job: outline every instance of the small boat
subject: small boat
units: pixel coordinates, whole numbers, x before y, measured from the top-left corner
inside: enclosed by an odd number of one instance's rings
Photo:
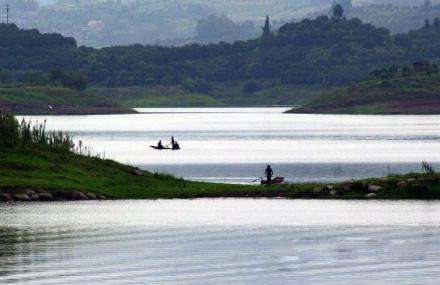
[[[270,183],[266,180],[261,180],[261,184],[264,185],[281,184],[285,182],[285,178],[283,177],[274,177],[276,178],[272,179]]]
[[[166,147],[150,146],[152,148],[158,150],[180,150],[180,147],[174,148]]]

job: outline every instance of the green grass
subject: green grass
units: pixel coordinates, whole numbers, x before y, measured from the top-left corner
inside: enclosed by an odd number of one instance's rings
[[[122,107],[110,100],[111,99],[96,96],[89,92],[85,91],[78,91],[67,88],[48,86],[9,85],[0,85],[0,108],[10,111],[12,111],[16,114],[31,115],[50,114],[78,114],[111,113],[129,113],[134,112],[128,108]]]
[[[302,104],[319,91],[318,87],[294,86],[288,86],[275,82],[260,82],[261,89],[250,94],[243,91],[244,82],[212,83],[212,89],[206,93],[190,92],[179,86],[165,86],[143,87],[138,86],[114,88],[92,87],[84,91],[78,91],[66,88],[51,86],[7,85],[0,85],[0,108],[22,115],[34,115],[109,114],[130,113],[135,112],[130,108],[165,107],[228,107],[293,105]]]
[[[287,86],[274,82],[265,82],[261,84],[261,90],[251,93],[247,93],[243,91],[244,82],[232,82],[228,83],[214,83],[211,90],[204,93],[196,93],[188,91],[181,87],[177,86],[134,87],[116,88],[108,88],[96,87],[88,89],[89,92],[99,97],[105,98],[126,107],[133,108],[162,107],[229,107],[252,106],[263,106],[294,105],[303,103],[314,94],[318,92],[319,89],[315,87],[295,86]]]
[[[170,87],[158,86],[156,87],[137,87],[115,88],[90,88],[88,91],[102,98],[106,98],[115,102],[117,102],[123,106],[132,108],[155,107],[220,107],[225,105],[221,102],[208,95],[188,92],[179,87]]]
[[[135,175],[135,168],[112,161],[72,154],[63,154],[55,152],[27,148],[4,151],[0,154],[0,187],[4,192],[28,189],[51,192],[64,191],[82,191],[122,199],[186,198],[209,197],[276,197],[279,189],[275,187],[265,187],[202,183],[186,181],[167,175],[144,172],[142,176]]]
[[[136,168],[108,160],[68,153],[61,153],[39,149],[25,148],[0,151],[0,192],[12,194],[28,190],[48,192],[54,194],[75,191],[89,192],[117,199],[158,199],[235,197],[251,198],[264,197],[284,197],[294,199],[365,199],[370,184],[379,185],[384,188],[377,195],[376,199],[440,199],[440,174],[409,174],[405,176],[391,176],[380,179],[367,179],[362,181],[352,182],[352,189],[344,191],[340,183],[330,184],[335,192],[323,191],[319,193],[314,192],[315,188],[324,189],[327,184],[318,184],[314,183],[270,186],[234,185],[195,182],[187,181],[167,175],[144,172],[142,176],[135,174]],[[407,187],[401,188],[396,187],[397,182],[409,179],[415,180],[408,183]]]

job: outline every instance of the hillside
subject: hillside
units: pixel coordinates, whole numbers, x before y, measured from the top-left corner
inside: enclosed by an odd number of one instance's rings
[[[275,80],[282,84],[298,84],[313,85],[342,84],[362,78],[379,64],[391,64],[405,58],[400,55],[406,51],[390,35],[388,31],[364,24],[358,20],[346,21],[321,17],[314,20],[305,20],[299,23],[286,24],[275,33],[253,40],[231,44],[191,45],[178,48],[167,48],[155,46],[121,46],[99,49],[72,46],[71,39],[66,39],[67,45],[61,45],[51,39],[52,35],[47,35],[47,42],[55,46],[45,47],[33,42],[33,35],[29,36],[27,31],[21,30],[12,25],[0,25],[0,40],[5,39],[0,45],[0,66],[6,70],[36,70],[47,73],[56,68],[80,71],[85,74],[92,84],[104,85],[109,87],[141,85],[193,85],[203,91],[210,88],[211,83],[256,80],[260,81]],[[19,44],[22,37],[28,39],[23,45]],[[32,47],[36,48],[31,54],[26,51]]]
[[[309,102],[302,107],[291,110],[290,113],[343,114],[440,114],[440,73],[431,74],[421,73],[403,75],[399,74],[394,75],[389,78],[374,78],[342,88],[330,91],[322,92],[318,95],[313,97]]]
[[[164,105],[172,106],[173,102],[180,102],[176,106],[188,105],[193,106],[195,102],[211,102],[202,105],[225,106],[295,104],[304,102],[304,91],[336,87],[366,79],[373,70],[384,66],[408,64],[423,59],[440,59],[440,29],[435,26],[393,36],[387,30],[363,23],[357,19],[330,18],[322,15],[316,19],[283,25],[280,29],[254,40],[204,45],[194,44],[176,48],[135,45],[97,49],[77,46],[75,40],[54,34],[42,34],[35,30],[22,30],[13,25],[0,24],[0,83],[6,84],[61,85],[81,89],[87,84],[93,88],[131,88],[135,86],[145,90],[177,90]],[[180,93],[188,94],[187,99],[180,100]]]
[[[109,98],[96,96],[92,93],[88,91],[79,91],[61,87],[49,86],[9,85],[0,85],[0,111],[1,109],[21,115],[75,115],[98,114],[123,114],[136,113],[133,109],[112,102]]]

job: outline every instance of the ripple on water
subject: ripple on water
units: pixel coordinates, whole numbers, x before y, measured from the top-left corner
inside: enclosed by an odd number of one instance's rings
[[[440,271],[440,203],[392,202],[388,203],[372,202],[253,200],[227,199],[223,200],[163,201],[116,201],[104,202],[97,208],[95,202],[0,206],[0,239],[0,283],[59,284],[125,283],[156,284],[388,284],[439,284]]]

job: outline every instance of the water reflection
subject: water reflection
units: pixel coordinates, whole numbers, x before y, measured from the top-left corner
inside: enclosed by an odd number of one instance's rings
[[[125,283],[148,284],[381,284],[438,284],[440,273],[440,203],[411,202],[295,201],[260,199],[256,200],[236,199],[215,200],[203,199],[188,201],[123,201],[0,205],[0,283],[59,284]]]
[[[29,266],[33,262],[26,257],[32,256],[32,253],[35,249],[31,240],[29,233],[25,230],[9,227],[4,227],[0,226],[0,276],[6,276],[15,274],[19,271],[23,270],[28,271]]]

